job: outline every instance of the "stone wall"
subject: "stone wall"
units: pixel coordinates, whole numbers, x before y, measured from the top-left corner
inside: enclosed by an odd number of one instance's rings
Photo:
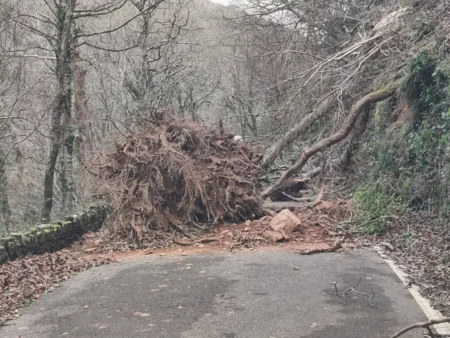
[[[7,237],[0,238],[0,265],[10,260],[22,257],[28,254],[37,254],[47,252],[51,252],[66,247],[83,234],[90,231],[97,231],[103,224],[108,214],[108,210],[106,206],[94,206],[86,210],[67,217],[62,221],[55,222],[51,224],[40,225],[30,228],[27,232],[13,233]]]

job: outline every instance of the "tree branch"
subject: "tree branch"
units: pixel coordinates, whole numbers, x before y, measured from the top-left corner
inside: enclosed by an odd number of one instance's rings
[[[275,191],[281,187],[287,180],[303,168],[306,164],[310,157],[326,148],[331,146],[341,141],[347,137],[355,124],[356,121],[360,114],[369,104],[385,100],[395,93],[396,87],[394,86],[390,86],[372,93],[368,94],[354,104],[351,109],[346,121],[340,131],[320,141],[311,148],[305,150],[299,160],[290,168],[285,172],[282,175],[274,185],[270,187],[262,194],[262,198],[267,198]]]
[[[449,323],[450,321],[450,317],[445,317],[447,318],[437,319],[432,319],[426,322],[422,322],[416,323],[405,328],[398,332],[390,338],[396,338],[411,330],[418,328],[425,328],[429,329],[430,327],[431,326],[444,323]]]

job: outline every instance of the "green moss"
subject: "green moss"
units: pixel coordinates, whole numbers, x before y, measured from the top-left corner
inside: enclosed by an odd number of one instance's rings
[[[357,188],[354,201],[359,209],[362,224],[371,232],[383,231],[384,225],[382,220],[396,212],[397,208],[418,210],[431,207],[443,214],[450,214],[450,169],[450,107],[450,56],[446,54],[439,54],[430,50],[426,50],[413,57],[408,65],[406,74],[402,79],[396,97],[377,104],[371,114],[373,118],[357,155],[370,167],[369,172]],[[393,209],[389,208],[390,204],[395,205]]]

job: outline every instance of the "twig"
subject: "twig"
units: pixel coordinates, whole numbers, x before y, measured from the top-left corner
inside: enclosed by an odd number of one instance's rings
[[[369,294],[359,291],[356,289],[362,281],[362,278],[360,278],[357,283],[352,286],[351,287],[346,289],[342,294],[342,295],[339,294],[338,285],[338,281],[330,283],[334,286],[334,288],[335,293],[334,294],[327,291],[325,291],[327,294],[339,297],[340,298],[344,299],[344,304],[346,304],[348,299],[348,295],[355,294],[360,295],[366,297],[369,303],[372,307],[377,308],[376,303],[375,305],[372,301],[376,296],[372,289],[371,294]]]
[[[316,198],[316,196],[308,196],[297,198],[290,195],[284,192],[281,193],[294,201],[301,202],[310,202],[315,200]]]
[[[418,328],[425,328],[430,329],[431,326],[439,324],[446,323],[450,322],[450,317],[445,317],[447,318],[437,319],[432,319],[426,322],[422,322],[416,323],[405,328],[398,332],[390,338],[396,338],[411,330]]]

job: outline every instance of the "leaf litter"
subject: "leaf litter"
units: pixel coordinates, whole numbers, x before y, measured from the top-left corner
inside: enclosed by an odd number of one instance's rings
[[[32,255],[0,265],[0,327],[7,321],[20,316],[19,308],[29,305],[40,298],[42,294],[53,291],[61,282],[66,280],[77,273],[110,262],[108,258],[102,258],[88,259],[65,250],[53,253],[47,253],[40,255]],[[83,308],[89,308],[86,304]]]

